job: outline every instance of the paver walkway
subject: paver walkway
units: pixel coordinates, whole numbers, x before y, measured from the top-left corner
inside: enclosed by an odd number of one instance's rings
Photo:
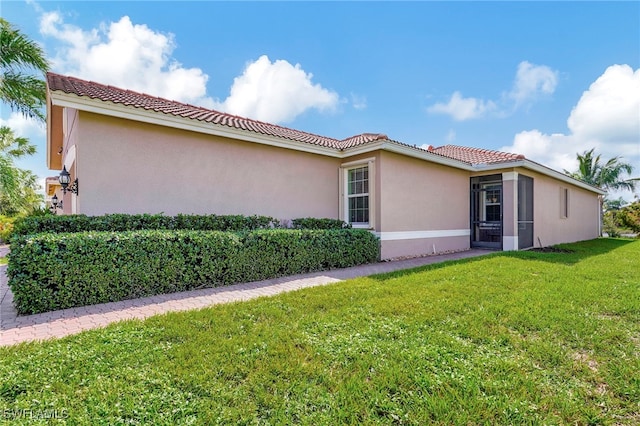
[[[341,269],[311,273],[222,287],[161,295],[138,299],[73,308],[33,315],[18,316],[13,303],[13,295],[7,285],[6,266],[0,267],[0,347],[30,341],[58,338],[95,328],[103,327],[111,323],[128,319],[142,319],[167,312],[197,309],[217,304],[247,300],[263,296],[271,296],[280,293],[337,282],[347,279],[411,268],[429,264],[484,255],[492,252],[484,250],[471,250],[462,252],[387,262],[382,262]]]

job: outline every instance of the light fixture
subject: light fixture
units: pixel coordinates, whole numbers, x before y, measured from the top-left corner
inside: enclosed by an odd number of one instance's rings
[[[63,207],[62,202],[63,201],[58,199],[57,195],[54,194],[50,201],[51,203],[50,210],[53,214],[57,214],[57,210],[58,208],[62,209]]]
[[[76,178],[70,186],[70,173],[66,170],[66,166],[63,166],[63,169],[59,176],[59,182],[62,188],[63,193],[70,192],[78,195],[78,179]]]

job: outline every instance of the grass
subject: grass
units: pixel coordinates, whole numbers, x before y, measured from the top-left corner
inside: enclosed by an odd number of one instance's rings
[[[5,265],[9,262],[8,261],[7,257],[0,257],[0,265]]]
[[[318,425],[357,424],[602,424],[621,425],[640,424],[640,241],[601,239],[566,246],[572,253],[506,253],[353,280],[252,301],[122,323],[59,340],[0,348],[0,412],[10,424],[56,423],[52,419],[35,420],[23,414],[58,414],[60,423],[101,425],[128,424],[309,424]]]

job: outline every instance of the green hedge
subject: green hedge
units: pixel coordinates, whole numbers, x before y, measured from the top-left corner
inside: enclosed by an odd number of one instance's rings
[[[100,216],[72,215],[48,216],[31,216],[22,218],[15,222],[14,235],[26,235],[50,232],[58,233],[69,232],[111,231],[120,232],[139,230],[196,230],[219,231],[241,231],[279,227],[279,222],[276,218],[264,216],[222,215],[188,215],[166,216],[159,214],[111,214]]]
[[[292,220],[292,228],[297,229],[346,229],[351,228],[351,225],[341,220],[336,219],[324,218],[298,218]]]
[[[212,231],[181,231],[151,230],[124,232],[45,233],[31,236],[14,237],[8,265],[9,283],[18,310],[22,315],[80,306],[129,299],[198,288],[222,286],[240,282],[247,282],[306,272],[346,267],[376,261],[379,257],[379,245],[377,237],[365,230],[297,230],[273,229],[239,233]]]

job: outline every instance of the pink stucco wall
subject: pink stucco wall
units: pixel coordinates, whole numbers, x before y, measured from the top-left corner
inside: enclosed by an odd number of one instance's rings
[[[381,206],[381,231],[443,230],[469,228],[469,172],[389,152],[381,152],[380,176],[382,181],[380,198]]]
[[[401,240],[385,240],[381,241],[381,257],[383,260],[409,256],[418,256],[435,254],[456,251],[461,251],[469,249],[469,236],[455,236],[451,237],[420,238]]]
[[[538,246],[538,237],[544,246],[567,242],[573,242],[597,238],[599,234],[599,222],[600,206],[597,194],[543,175],[525,172],[534,178],[534,246]],[[569,214],[568,218],[563,218],[561,212],[561,188],[569,188]]]
[[[92,215],[120,212],[132,213],[197,214],[223,214],[268,215],[283,219],[311,216],[338,218],[338,171],[340,163],[338,159],[202,134],[81,112],[80,117],[78,151],[79,155],[78,167],[81,191],[80,213]]]
[[[435,246],[436,253],[448,251],[468,249],[470,244],[469,236],[458,236],[459,230],[469,230],[469,172],[388,152],[381,152],[379,171],[381,182],[381,189],[379,197],[379,208],[381,215],[379,230],[382,237],[382,258],[390,258],[426,254],[432,254]],[[436,231],[437,235],[452,234],[444,237],[420,238],[426,232]],[[394,240],[400,238],[398,232],[402,233],[402,239]]]

